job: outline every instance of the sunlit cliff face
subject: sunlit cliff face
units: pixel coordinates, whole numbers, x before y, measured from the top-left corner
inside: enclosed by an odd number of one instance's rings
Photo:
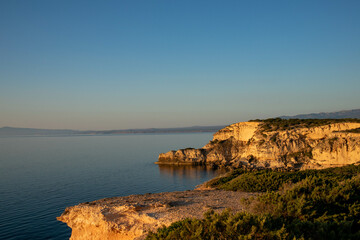
[[[291,168],[295,169],[318,168],[322,168],[347,165],[360,161],[360,133],[345,132],[349,130],[360,128],[360,123],[337,123],[314,127],[302,127],[283,130],[271,131],[264,130],[260,122],[240,122],[226,127],[215,133],[212,141],[200,149],[182,149],[165,153],[159,155],[159,164],[177,164],[206,165],[227,167],[264,168]]]

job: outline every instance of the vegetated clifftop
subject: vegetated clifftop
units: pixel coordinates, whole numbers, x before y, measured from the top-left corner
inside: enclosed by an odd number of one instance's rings
[[[295,169],[322,168],[340,166],[360,162],[360,119],[290,119],[286,120],[277,118],[276,119],[258,120],[236,123],[226,127],[220,130],[213,135],[213,140],[202,148],[198,149],[187,148],[160,154],[157,164],[176,164],[211,165],[215,167],[246,168],[286,168]]]

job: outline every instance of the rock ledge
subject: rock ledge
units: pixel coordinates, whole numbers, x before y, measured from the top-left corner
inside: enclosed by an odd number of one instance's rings
[[[149,231],[154,231],[163,225],[167,226],[176,221],[186,218],[201,218],[205,212],[211,209],[215,211],[221,211],[227,208],[231,208],[233,212],[237,212],[245,210],[239,199],[257,195],[253,193],[236,192],[217,190],[191,190],[193,191],[172,192],[138,195],[132,195],[124,197],[114,197],[81,204],[67,208],[61,216],[56,219],[65,223],[72,228],[72,234],[70,239],[75,240],[134,239],[144,239]]]

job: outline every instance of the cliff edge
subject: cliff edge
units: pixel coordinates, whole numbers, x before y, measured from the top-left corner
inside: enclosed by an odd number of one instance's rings
[[[203,147],[199,149],[187,148],[160,154],[157,164],[177,164],[208,165],[216,167],[245,168],[257,168],[314,169],[341,166],[360,162],[360,119],[287,119],[278,119],[257,120],[246,122],[235,123],[220,130],[213,135],[213,140]]]
[[[233,212],[239,212],[245,210],[244,204],[240,203],[239,199],[256,195],[255,193],[235,192],[219,190],[192,190],[194,191],[172,192],[138,195],[109,198],[81,204],[66,208],[62,215],[56,219],[67,224],[72,230],[71,240],[110,240],[121,239],[125,240],[140,239],[144,239],[149,231],[153,231],[162,226],[168,226],[173,222],[186,218],[201,218],[205,212],[211,209],[217,212],[221,212],[226,208],[232,209]]]

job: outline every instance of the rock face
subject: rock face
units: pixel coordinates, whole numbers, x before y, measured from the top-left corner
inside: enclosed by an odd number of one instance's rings
[[[286,130],[268,131],[264,130],[262,122],[242,122],[233,124],[222,129],[213,135],[213,140],[200,149],[187,148],[160,154],[158,164],[177,164],[208,165],[235,168],[239,167],[250,168],[290,168],[294,169],[321,168],[340,166],[356,163],[360,161],[360,134],[355,132],[349,132],[349,130],[360,128],[360,123],[353,123],[349,122],[329,124],[315,127],[300,127],[290,128]]]
[[[63,214],[56,219],[66,223],[72,230],[71,240],[87,240],[144,239],[149,231],[154,231],[163,225],[167,226],[176,221],[186,218],[201,218],[205,212],[211,209],[215,211],[222,211],[226,208],[230,208],[234,212],[244,211],[244,207],[240,202],[240,198],[256,195],[252,193],[234,192],[218,190],[192,190],[194,191],[174,192],[139,195],[133,195],[125,197],[118,197],[105,199],[87,203],[83,203],[76,206],[66,208]]]

